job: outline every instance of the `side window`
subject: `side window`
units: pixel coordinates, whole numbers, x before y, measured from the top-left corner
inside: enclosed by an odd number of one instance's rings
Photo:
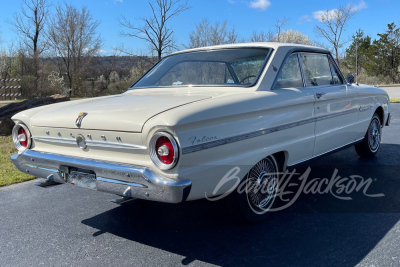
[[[332,84],[333,80],[331,70],[331,66],[327,55],[323,54],[301,54],[301,59],[304,73],[307,86],[315,86],[328,85]]]
[[[330,58],[330,62],[331,70],[333,78],[331,84],[337,85],[338,84],[342,84],[344,83],[342,77],[339,72],[335,67],[332,60],[334,59]]]
[[[299,64],[297,53],[295,54],[290,55],[282,69],[279,77],[274,88],[275,89],[287,88],[298,87],[303,87],[303,83],[300,69]]]

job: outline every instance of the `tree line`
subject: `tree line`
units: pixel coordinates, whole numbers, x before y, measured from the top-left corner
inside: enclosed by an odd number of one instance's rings
[[[149,0],[150,16],[134,21],[122,16],[120,20],[120,35],[128,38],[141,39],[148,43],[150,53],[138,55],[123,46],[115,47],[112,55],[101,56],[102,38],[98,31],[99,21],[93,17],[87,7],[77,7],[71,4],[61,3],[55,6],[51,5],[48,0],[22,0],[21,10],[8,21],[18,35],[18,45],[12,45],[0,51],[0,78],[21,78],[22,91],[25,98],[39,97],[55,94],[66,94],[76,97],[90,97],[124,92],[128,87],[165,55],[180,49],[225,44],[248,42],[282,42],[321,46],[330,49],[336,60],[346,72],[357,72],[361,82],[378,83],[392,83],[399,82],[400,50],[400,29],[393,23],[389,24],[386,32],[373,39],[360,30],[355,33],[347,49],[343,51],[344,46],[350,41],[343,36],[349,21],[359,12],[351,4],[322,12],[320,20],[313,27],[317,36],[322,38],[323,42],[319,42],[298,31],[286,28],[288,18],[278,18],[268,31],[254,31],[249,38],[241,37],[234,27],[230,27],[227,20],[212,22],[206,18],[196,24],[186,44],[177,44],[171,23],[173,19],[191,8],[187,0]]]
[[[364,31],[360,29],[353,35],[351,44],[346,50],[345,56],[343,60],[345,68],[357,74],[361,83],[380,84],[400,83],[400,28],[394,23],[387,24],[387,30],[383,33],[379,33],[375,39],[368,35],[365,35]]]

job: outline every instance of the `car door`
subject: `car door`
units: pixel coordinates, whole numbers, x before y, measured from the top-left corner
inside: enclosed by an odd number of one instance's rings
[[[319,53],[301,53],[300,56],[307,87],[312,87],[315,91],[315,113],[316,117],[315,132],[315,143],[313,157],[325,153],[353,142],[356,136],[356,132],[355,128],[358,120],[358,107],[356,90],[349,90],[343,77],[330,55]]]
[[[278,94],[283,106],[281,115],[285,120],[285,126],[286,130],[281,133],[285,137],[285,141],[290,156],[288,160],[288,166],[304,160],[312,158],[315,140],[314,128],[315,130],[315,116],[314,111],[315,93],[313,88],[308,88],[304,87],[304,80],[301,71],[298,53],[292,53],[286,60],[271,91]]]

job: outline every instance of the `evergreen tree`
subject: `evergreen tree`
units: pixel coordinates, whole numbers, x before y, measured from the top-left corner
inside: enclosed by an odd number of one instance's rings
[[[374,40],[371,52],[372,54],[371,59],[374,64],[372,66],[369,71],[369,75],[381,75],[389,77],[394,84],[399,78],[400,56],[400,28],[397,28],[395,24],[391,23],[392,24],[388,24],[388,28],[386,32],[378,35],[381,38]]]

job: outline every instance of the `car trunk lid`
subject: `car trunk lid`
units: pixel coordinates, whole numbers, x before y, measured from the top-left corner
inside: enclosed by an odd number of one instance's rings
[[[123,131],[130,132],[141,132],[143,126],[147,120],[156,115],[168,110],[194,102],[203,100],[212,97],[212,94],[194,92],[196,93],[164,90],[157,90],[145,92],[136,92],[133,90],[120,95],[73,101],[68,105],[59,107],[56,105],[37,114],[32,118],[31,125],[39,127],[64,128],[77,128],[76,123],[78,116],[82,113],[88,113],[82,120],[80,128],[90,130]]]

